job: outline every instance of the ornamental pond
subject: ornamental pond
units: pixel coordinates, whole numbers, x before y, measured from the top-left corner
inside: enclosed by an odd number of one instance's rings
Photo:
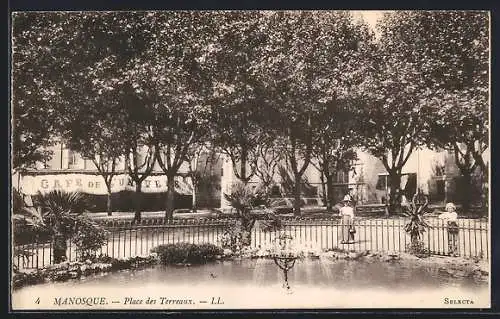
[[[488,307],[490,298],[488,281],[470,277],[453,275],[439,267],[411,262],[389,262],[373,259],[351,260],[336,260],[321,258],[298,260],[288,274],[288,279],[291,289],[283,288],[283,274],[272,259],[259,258],[215,262],[203,265],[183,266],[168,266],[160,265],[142,269],[104,273],[66,282],[33,285],[14,290],[12,294],[12,309],[80,309],[84,310],[111,309],[156,309],[265,309],[288,308],[294,309],[321,308],[474,308]],[[99,302],[88,301],[88,298],[98,298]],[[68,296],[73,300],[65,300]]]

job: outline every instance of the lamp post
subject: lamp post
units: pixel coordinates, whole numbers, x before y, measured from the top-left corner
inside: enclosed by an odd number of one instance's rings
[[[292,243],[293,237],[284,233],[282,233],[275,242],[275,248],[274,252],[272,256],[275,263],[283,272],[284,278],[284,282],[283,287],[290,291],[290,286],[288,282],[288,271],[294,267],[296,261],[299,257],[296,251],[292,250]]]

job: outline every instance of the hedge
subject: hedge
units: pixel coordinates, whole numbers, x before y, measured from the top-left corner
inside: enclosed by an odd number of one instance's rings
[[[150,252],[156,253],[160,259],[160,262],[164,264],[203,264],[210,261],[213,261],[223,255],[223,249],[212,244],[202,244],[180,243],[171,244],[161,245],[153,248]]]

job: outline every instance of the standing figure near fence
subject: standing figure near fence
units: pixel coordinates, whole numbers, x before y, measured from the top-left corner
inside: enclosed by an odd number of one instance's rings
[[[354,243],[354,236],[355,232],[354,221],[354,210],[352,204],[351,198],[349,195],[345,195],[343,201],[343,206],[340,210],[339,214],[342,219],[342,224],[341,228],[338,233],[338,238],[342,244],[350,244]]]
[[[452,203],[447,203],[445,207],[445,212],[439,215],[439,218],[447,222],[448,238],[448,254],[451,256],[458,256],[458,236],[459,228],[457,222],[457,218],[458,218],[455,205]]]

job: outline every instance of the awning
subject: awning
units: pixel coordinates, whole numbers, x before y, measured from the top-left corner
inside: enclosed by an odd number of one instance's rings
[[[107,189],[103,177],[96,174],[73,173],[63,174],[33,174],[22,176],[20,180],[19,191],[26,195],[35,195],[39,192],[46,193],[55,190],[59,190],[69,192],[80,192],[88,194],[103,195],[107,195]],[[147,177],[142,183],[141,191],[144,193],[158,193],[167,192],[168,186],[168,181],[166,175],[153,175]],[[122,191],[135,191],[135,184],[129,175],[120,174],[113,177],[111,187],[111,192],[114,193]],[[193,191],[192,183],[190,177],[177,176],[175,179],[175,191],[180,194],[187,195],[191,195]]]

